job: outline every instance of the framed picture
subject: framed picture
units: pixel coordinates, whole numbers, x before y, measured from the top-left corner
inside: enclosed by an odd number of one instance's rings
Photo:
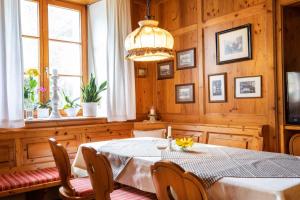
[[[167,61],[163,62],[157,63],[157,78],[158,80],[169,79],[174,77],[174,61]]]
[[[258,98],[262,97],[262,76],[250,76],[248,77],[236,77],[235,80],[235,98]]]
[[[247,24],[242,26],[227,30],[219,32],[216,33],[216,61],[218,65],[235,62],[239,61],[248,60],[252,59],[252,53],[251,30],[251,24]]]
[[[145,67],[137,67],[136,72],[136,77],[139,78],[145,78],[147,75],[147,68]]]
[[[196,49],[194,48],[190,48],[192,49],[188,49],[179,51],[176,52],[177,66],[177,70],[180,70],[192,68],[196,67]]]
[[[208,75],[208,82],[209,98],[209,102],[213,103],[222,102],[226,102],[227,100],[227,74],[225,73],[219,73],[221,74],[216,74]]]
[[[175,85],[175,94],[176,100],[175,100],[177,104],[182,103],[194,103],[195,101],[195,87],[193,83],[189,84],[181,84]]]

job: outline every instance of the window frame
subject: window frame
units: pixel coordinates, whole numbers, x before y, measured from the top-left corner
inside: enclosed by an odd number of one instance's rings
[[[39,62],[39,73],[40,71],[39,80],[39,87],[43,87],[47,89],[44,95],[40,93],[39,100],[44,103],[48,101],[50,97],[50,86],[49,82],[50,82],[49,76],[52,72],[49,72],[49,43],[48,20],[48,5],[52,5],[79,11],[81,19],[81,55],[82,53],[81,62],[81,77],[83,83],[87,83],[88,77],[88,72],[87,49],[87,9],[85,5],[84,5],[56,0],[28,0],[30,1],[34,1],[38,3],[39,27],[39,41],[40,39],[39,47],[39,53],[40,57]],[[23,36],[26,37],[26,35]]]

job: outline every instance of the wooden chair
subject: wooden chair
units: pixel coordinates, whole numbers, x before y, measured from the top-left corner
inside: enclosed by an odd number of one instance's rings
[[[294,134],[290,140],[289,145],[289,153],[292,155],[296,156],[300,156],[300,134],[295,134],[295,136]]]
[[[160,161],[155,163],[155,164],[151,166],[151,172],[153,181],[156,191],[157,196],[159,200],[206,200],[208,199],[207,194],[203,186],[202,181],[198,177],[193,174],[189,172],[185,172],[181,167],[174,163],[167,161]]]
[[[95,198],[95,195],[92,186],[90,182],[89,177],[81,178],[76,178],[72,179],[71,168],[69,157],[66,150],[62,145],[57,143],[57,141],[53,138],[48,139],[52,152],[60,177],[62,186],[59,189],[59,193],[62,199],[67,200],[90,200]]]
[[[87,168],[88,173],[91,180],[92,185],[94,189],[96,197],[96,200],[133,200],[131,199],[138,200],[146,200],[157,199],[155,195],[150,193],[144,192],[131,187],[125,187],[115,190],[114,189],[114,184],[112,170],[111,166],[108,160],[105,156],[101,154],[96,152],[93,148],[87,147],[82,147],[82,151],[83,155]]]

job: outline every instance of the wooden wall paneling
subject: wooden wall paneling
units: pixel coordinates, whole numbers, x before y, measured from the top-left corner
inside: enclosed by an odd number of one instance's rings
[[[134,122],[133,130],[149,130],[162,129],[167,128],[168,124],[167,122],[162,122],[150,123],[138,122]]]
[[[266,85],[266,89],[268,96],[267,95],[268,104],[267,102],[268,110],[268,114],[267,116],[268,120],[266,124],[270,125],[269,126],[269,137],[266,141],[266,146],[268,150],[273,151],[279,151],[279,131],[277,111],[278,107],[276,97],[277,99],[277,92],[276,67],[277,69],[276,62],[276,45],[274,44],[276,40],[275,29],[275,7],[276,9],[275,1],[271,0],[267,0],[266,3],[266,47],[267,47],[266,62],[267,73],[266,74],[265,81],[262,83]]]
[[[133,122],[115,123],[107,123],[92,119],[87,119],[83,122],[78,120],[65,121],[67,125],[63,126],[64,125],[58,126],[55,122],[53,127],[49,127],[49,124],[54,124],[46,121],[43,126],[42,122],[37,122],[37,126],[32,121],[29,127],[18,129],[0,129],[0,173],[10,172],[24,170],[29,170],[55,166],[48,140],[49,137],[55,137],[59,142],[65,146],[72,162],[76,154],[78,146],[82,143],[93,141],[97,141],[121,138],[126,138],[131,137],[131,131],[133,128]]]
[[[263,96],[267,96],[266,85],[264,88],[264,82],[267,78],[267,72],[261,67],[265,65],[264,59],[267,58],[266,51],[266,46],[264,41],[266,36],[266,29],[259,26],[266,27],[262,24],[265,23],[266,18],[259,15],[254,17],[240,19],[233,22],[225,22],[222,24],[205,28],[204,32],[205,38],[205,68],[206,78],[205,92],[208,93],[208,84],[207,75],[223,72],[227,72],[228,82],[228,103],[223,103],[213,104],[208,102],[208,96],[206,100],[206,114],[212,113],[231,114],[229,113],[244,114],[265,115],[267,111],[265,108],[267,105],[267,98],[247,99],[239,100],[241,99],[234,99],[234,86],[233,82],[235,77],[255,75],[263,75]],[[215,32],[217,32],[239,26],[246,23],[251,23],[253,30],[252,38],[253,52],[254,50],[253,60],[222,65],[216,65],[216,59],[215,40]]]
[[[94,127],[86,128],[85,138],[86,142],[92,142],[108,140],[122,138],[127,138],[131,137],[131,130],[133,129],[133,125],[132,124],[124,123],[126,124],[107,125]]]
[[[199,122],[199,87],[198,82],[199,74],[198,59],[196,59],[197,67],[192,69],[185,70],[175,70],[174,78],[175,79],[161,80],[157,80],[156,91],[157,107],[163,120],[168,121],[181,121],[185,120],[189,122]],[[168,30],[173,34],[175,42],[174,47],[175,51],[191,48],[197,48],[198,43],[197,18],[198,16],[197,11],[197,1],[195,0],[175,1],[166,0],[162,1],[157,1],[155,7],[155,15],[160,22],[160,26]],[[175,104],[175,84],[195,83],[195,103],[191,104]],[[176,54],[174,59],[175,63],[175,69],[176,69]],[[198,50],[196,49],[196,57],[198,57]],[[181,118],[184,114],[185,118]]]
[[[210,133],[208,139],[208,144],[220,145],[223,146],[229,146],[238,148],[247,149],[249,148],[249,143],[252,138],[250,137],[240,136],[228,135],[222,134]]]
[[[86,142],[94,142],[110,140],[115,139],[120,139],[129,138],[131,135],[131,130],[124,130],[120,132],[121,131],[118,131],[102,132],[94,133],[90,133],[86,134]]]
[[[163,1],[157,1],[155,7],[155,19],[159,21],[159,26],[164,28],[170,31],[174,31],[191,25],[197,24],[197,0],[167,0]]]
[[[183,1],[179,0],[158,0],[154,2],[153,7],[156,19],[160,21],[160,27],[167,29],[172,33],[175,39],[174,50],[180,50],[193,47],[197,47],[197,68],[185,70],[175,71],[174,79],[162,80],[158,80],[154,79],[153,87],[154,87],[153,97],[163,121],[176,122],[211,123],[216,124],[269,125],[270,133],[265,141],[266,150],[276,151],[277,147],[275,89],[274,33],[273,29],[274,21],[274,1],[270,0],[252,0],[248,1],[240,0],[187,0]],[[216,55],[215,32],[239,26],[248,23],[252,23],[253,55],[253,60],[223,65],[216,65]],[[234,99],[234,77],[252,75],[263,75],[263,98],[253,99]],[[228,76],[228,102],[215,104],[208,103],[208,74],[226,72]],[[175,104],[175,84],[194,82],[196,87],[196,102],[193,104]],[[137,108],[142,106],[142,92],[137,92]]]
[[[141,20],[145,19],[146,11],[146,1],[138,0],[131,0],[131,16],[132,30],[133,30],[139,27],[138,22]]]
[[[14,143],[14,140],[10,139],[11,140],[6,140],[0,141],[0,167],[3,168],[8,168],[16,166],[16,152],[15,154],[16,147]]]
[[[70,157],[70,159],[74,159],[75,156],[77,151],[77,147],[79,146],[80,142],[79,140],[78,142],[78,135],[66,133],[50,134],[47,136],[41,137],[27,138],[21,139],[21,141],[23,148],[23,159],[24,165],[29,165],[48,162],[53,162],[53,159],[51,149],[49,148],[48,139],[50,137],[55,137],[58,141],[60,143],[66,148],[68,153]]]
[[[205,58],[204,34],[203,23],[204,25],[203,12],[204,6],[202,0],[198,0],[197,2],[198,12],[198,19],[197,23],[198,33],[198,42],[197,46],[198,52],[198,65],[199,67],[198,72],[199,72],[198,76],[198,80],[199,88],[198,87],[199,93],[199,114],[200,120],[198,121],[201,121],[206,124],[206,121],[204,117],[205,111],[205,105],[204,103],[207,95],[204,90],[205,88],[205,70],[204,66]]]
[[[203,20],[206,21],[210,19],[226,15],[226,14],[230,13],[254,6],[265,2],[265,0],[204,0],[203,3]]]
[[[255,9],[255,12],[248,12],[243,16],[243,10],[238,12],[242,14],[229,14],[224,19],[219,17],[208,21],[204,28],[204,36],[205,78],[205,93],[208,94],[208,75],[216,73],[226,72],[228,77],[228,102],[224,103],[213,104],[208,102],[208,98],[206,95],[205,104],[205,113],[204,117],[206,122],[213,123],[234,123],[269,124],[271,133],[268,140],[266,140],[266,146],[271,150],[276,150],[277,146],[275,120],[275,85],[274,78],[275,76],[273,50],[274,52],[273,41],[273,27],[272,1],[257,5],[253,8],[246,8],[245,12],[250,9]],[[215,32],[216,32],[249,23],[252,23],[252,33],[253,59],[248,61],[227,64],[225,65],[216,65],[215,40]],[[234,99],[234,77],[247,76],[251,75],[263,75],[263,98],[251,99]]]
[[[146,77],[136,77],[136,104],[137,120],[141,120],[146,119],[149,117],[147,115],[151,107],[154,106],[156,107],[156,101],[154,101],[154,97],[156,80],[156,63],[152,62],[135,62],[135,70],[137,71],[138,68],[145,68],[147,69],[147,73]]]
[[[149,130],[165,128],[169,125],[173,126],[172,127],[172,136],[175,138],[192,137],[195,142],[234,147],[256,150],[261,150],[265,149],[263,143],[264,138],[266,138],[268,130],[268,127],[263,125],[244,126],[238,125],[224,125],[210,124],[188,123],[164,122],[152,123],[134,122],[134,130]]]

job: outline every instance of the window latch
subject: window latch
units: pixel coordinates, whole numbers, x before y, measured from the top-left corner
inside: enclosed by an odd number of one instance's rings
[[[47,75],[48,78],[49,76],[49,67],[47,67],[46,66],[45,71]]]

